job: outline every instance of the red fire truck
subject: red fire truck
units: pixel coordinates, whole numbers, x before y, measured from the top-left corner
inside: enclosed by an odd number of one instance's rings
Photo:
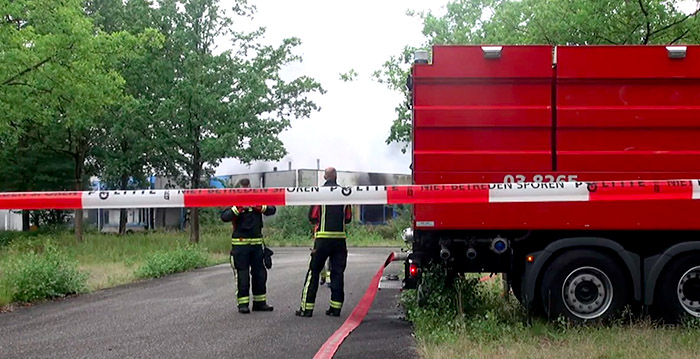
[[[431,60],[428,51],[418,51],[407,85],[412,97],[412,167],[414,184],[501,183],[582,181],[700,179],[700,46],[434,46]],[[600,321],[613,316],[626,305],[637,303],[657,311],[672,323],[684,317],[700,317],[700,201],[636,201],[609,202],[495,203],[465,204],[415,204],[414,223],[403,235],[412,248],[406,263],[404,288],[417,288],[422,295],[421,273],[432,263],[444,263],[449,273],[504,273],[514,294],[528,308],[555,317],[562,315],[577,321]]]

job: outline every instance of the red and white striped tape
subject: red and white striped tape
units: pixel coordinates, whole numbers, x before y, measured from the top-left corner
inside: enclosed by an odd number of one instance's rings
[[[214,207],[268,205],[286,206],[303,205],[365,204],[492,203],[609,201],[652,200],[691,200],[700,198],[700,180],[693,180],[565,182],[550,183],[464,184],[373,186],[229,189],[106,191],[64,192],[22,192],[0,193],[0,209],[85,209]]]

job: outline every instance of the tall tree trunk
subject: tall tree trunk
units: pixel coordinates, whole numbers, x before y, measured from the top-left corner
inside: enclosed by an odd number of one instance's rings
[[[30,211],[28,210],[22,210],[22,231],[26,231],[25,232],[30,230]]]
[[[126,233],[127,221],[127,209],[123,208],[120,209],[119,226],[119,235],[123,235]]]
[[[199,241],[199,215],[198,208],[191,208],[190,217],[190,242],[194,243],[198,243]]]
[[[22,231],[29,231],[31,225],[30,210],[22,210]],[[23,153],[27,148],[27,136],[22,134],[19,138],[18,149],[21,149],[19,153]],[[32,178],[33,172],[32,174],[28,174],[23,171],[21,172],[20,177],[28,178]],[[21,190],[27,190],[31,191],[32,189],[30,184],[29,188],[26,187]],[[30,182],[24,182],[24,187]]]
[[[83,167],[83,157],[79,155],[74,156],[75,162],[75,191],[82,191],[83,189],[82,183]],[[76,237],[77,242],[83,242],[83,209],[76,209],[75,212],[74,225],[74,229]]]
[[[198,243],[200,238],[199,235],[199,213],[198,208],[191,208],[190,215],[190,242],[194,243]],[[199,188],[201,172],[201,167],[199,159],[200,155],[199,154],[198,148],[195,148],[193,161],[194,163],[192,174],[191,188],[195,189]]]
[[[155,230],[155,209],[153,208],[148,209],[148,210],[150,214],[149,217],[149,225],[148,229],[151,230]]]
[[[77,242],[82,242],[83,240],[83,210],[81,209],[75,209],[74,228]],[[78,189],[79,187],[75,188]]]
[[[120,209],[119,230],[119,235],[123,235],[126,233],[127,215],[127,209],[123,208]],[[126,190],[128,185],[128,177],[125,173],[121,177],[120,189],[122,190]]]

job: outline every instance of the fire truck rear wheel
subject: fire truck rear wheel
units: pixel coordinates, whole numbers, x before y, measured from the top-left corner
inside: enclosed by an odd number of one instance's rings
[[[606,254],[587,249],[579,249],[566,252],[557,257],[550,265],[544,274],[541,285],[541,302],[548,317],[554,319],[563,316],[575,322],[598,322],[605,321],[615,316],[628,304],[629,296],[629,286],[624,274],[626,269],[619,265],[615,259]]]
[[[681,322],[685,319],[700,319],[700,254],[693,254],[695,255],[686,256],[676,260],[672,260],[659,279],[656,298],[658,298],[656,303],[657,311],[661,313],[666,323],[673,324]]]

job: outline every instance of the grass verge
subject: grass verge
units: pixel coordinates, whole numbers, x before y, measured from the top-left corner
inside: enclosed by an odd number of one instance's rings
[[[312,228],[307,219],[308,207],[302,206],[292,206],[288,207],[279,207],[275,216],[266,218],[264,230],[265,240],[271,247],[313,246],[313,240],[311,236]],[[347,228],[347,246],[352,247],[403,247],[405,244],[400,236],[401,231],[411,225],[410,208],[405,208],[399,212],[399,216],[382,225],[362,225],[355,222],[350,223]]]
[[[407,311],[407,318],[413,322],[421,357],[432,359],[457,358],[628,358],[697,358],[700,348],[700,325],[695,321],[679,327],[661,326],[648,319],[626,318],[608,326],[574,326],[563,320],[551,322],[535,319],[531,325],[526,325],[526,316],[521,306],[512,295],[503,296],[500,278],[479,284],[475,278],[458,279],[457,289],[446,287],[441,275],[431,272],[434,294],[430,296],[425,307],[417,307],[415,290],[405,291],[402,295],[402,302]]]
[[[31,283],[38,288],[59,280],[55,277],[61,272],[52,271],[53,276],[49,277],[30,272],[27,268],[52,268],[42,262],[49,262],[57,269],[64,265],[74,269],[77,274],[85,278],[81,290],[65,290],[63,294],[77,292],[92,291],[132,282],[142,278],[153,277],[226,262],[230,248],[230,229],[226,227],[211,227],[202,230],[200,244],[195,248],[188,247],[188,234],[184,232],[162,232],[138,233],[122,236],[87,232],[82,243],[77,243],[72,233],[65,231],[26,234],[18,233],[0,249],[0,307],[15,302],[28,302],[60,296],[61,294],[38,296],[31,297],[19,294],[19,285],[25,282]],[[54,249],[57,253],[51,254]]]
[[[179,247],[173,250],[158,252],[151,254],[143,265],[136,271],[135,275],[140,278],[158,278],[166,275],[203,267],[209,265],[209,259],[207,253],[202,249],[193,245],[186,245],[188,246]]]
[[[0,307],[15,302],[30,302],[79,292],[92,291],[132,282],[140,279],[160,276],[227,262],[230,249],[231,225],[217,221],[215,210],[209,212],[209,223],[202,227],[199,245],[190,247],[187,232],[168,232],[164,231],[128,234],[124,236],[86,232],[82,243],[77,243],[73,234],[64,230],[30,232],[26,233],[0,232]],[[273,247],[313,247],[313,241],[310,237],[310,226],[306,220],[306,207],[281,207],[277,215],[266,219],[264,234],[267,245]],[[397,228],[407,226],[403,217],[387,225],[373,226],[349,225],[347,242],[349,247],[376,246],[400,247],[404,244],[399,236]],[[75,281],[70,286],[61,283]],[[59,277],[67,273],[65,278]],[[29,292],[37,292],[29,296]]]
[[[59,297],[85,291],[86,287],[87,275],[79,270],[77,262],[47,242],[40,252],[31,251],[14,256],[3,265],[3,275],[1,279],[2,295],[9,300],[19,302],[28,302]]]

